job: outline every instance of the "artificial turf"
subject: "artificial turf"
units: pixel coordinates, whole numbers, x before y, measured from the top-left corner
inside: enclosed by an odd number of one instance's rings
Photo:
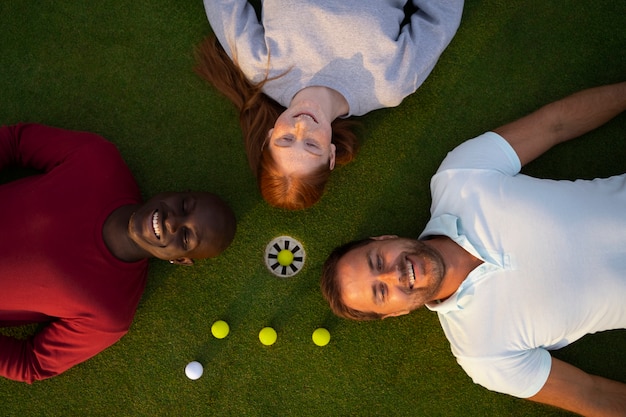
[[[523,115],[548,102],[584,88],[624,80],[626,73],[626,2],[613,0],[580,1],[576,0],[467,0],[459,32],[424,85],[397,108],[375,111],[359,119],[363,126],[362,145],[355,162],[335,170],[322,202],[303,212],[288,212],[267,206],[260,196],[247,165],[235,109],[193,73],[193,47],[211,31],[200,0],[103,0],[95,2],[6,0],[0,3],[0,124],[28,121],[99,133],[117,144],[147,198],[160,191],[193,189],[216,192],[231,204],[238,218],[238,233],[231,247],[219,258],[199,262],[190,269],[152,260],[149,282],[129,333],[119,343],[60,376],[29,385],[0,378],[0,416],[487,416],[568,415],[561,411],[488,391],[472,383],[455,362],[435,314],[423,309],[405,317],[361,324],[335,318],[320,295],[318,282],[321,265],[331,248],[351,239],[380,234],[418,235],[429,214],[429,179],[448,150],[471,137]],[[626,114],[579,140],[559,146],[524,169],[525,173],[550,178],[589,178],[621,173],[626,169]],[[555,354],[583,369],[626,382],[626,330],[589,336]],[[292,235],[304,243],[308,259],[302,271],[291,279],[278,279],[269,274],[263,263],[264,246],[278,235]],[[190,360],[201,360],[206,370],[198,381],[187,380],[182,369]],[[256,333],[266,325],[278,330],[278,340],[271,348],[260,345]],[[230,323],[231,334],[221,341],[210,336],[210,325],[220,318]],[[330,344],[320,349],[311,342],[311,332],[322,325],[333,335]],[[7,330],[24,335],[34,328]]]

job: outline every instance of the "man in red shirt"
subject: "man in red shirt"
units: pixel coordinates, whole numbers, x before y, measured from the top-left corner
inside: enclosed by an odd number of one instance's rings
[[[21,167],[36,169],[39,173],[0,185],[0,257],[0,327],[44,322],[42,329],[24,341],[0,334],[0,376],[29,383],[57,375],[100,352],[120,339],[128,330],[146,283],[148,258],[153,257],[184,265],[194,264],[192,260],[217,256],[231,244],[237,224],[232,210],[216,195],[204,192],[162,193],[142,204],[139,189],[131,173],[113,144],[92,133],[70,131],[33,124],[0,127],[0,168]]]

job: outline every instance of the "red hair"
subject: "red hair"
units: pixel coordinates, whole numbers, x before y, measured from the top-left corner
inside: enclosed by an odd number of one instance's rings
[[[251,83],[236,64],[236,59],[231,60],[214,35],[209,35],[195,49],[196,64],[194,70],[234,104],[240,113],[239,118],[249,165],[258,180],[258,184],[263,198],[273,206],[289,209],[303,209],[316,203],[322,195],[330,173],[329,166],[325,165],[315,172],[301,176],[286,176],[281,173],[268,148],[264,146],[269,131],[285,108],[262,92],[263,85],[272,79],[267,78],[258,84]],[[354,131],[358,123],[347,119],[337,119],[332,122],[332,141],[336,146],[336,164],[341,165],[348,163],[353,159],[357,149],[357,137]]]

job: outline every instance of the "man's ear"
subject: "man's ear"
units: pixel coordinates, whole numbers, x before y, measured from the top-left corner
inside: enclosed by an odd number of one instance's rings
[[[170,260],[170,263],[180,265],[190,266],[194,264],[194,263],[193,259],[186,257],[182,257],[172,260]]]
[[[404,310],[397,312],[388,314],[383,316],[382,319],[384,319],[388,317],[395,317],[405,315],[410,313],[410,310]]]
[[[396,235],[380,235],[382,236],[370,237],[370,239],[375,240],[381,241],[383,240],[396,239],[399,237]]]

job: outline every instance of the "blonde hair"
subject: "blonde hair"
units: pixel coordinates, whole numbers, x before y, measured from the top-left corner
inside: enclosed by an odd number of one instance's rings
[[[268,132],[274,125],[278,116],[286,109],[261,91],[263,87],[271,79],[265,78],[262,82],[254,84],[249,81],[238,66],[235,59],[231,60],[214,35],[209,35],[195,49],[196,64],[194,70],[234,104],[240,113],[239,119],[249,166],[256,177],[263,198],[273,206],[289,209],[303,209],[316,203],[322,195],[330,173],[329,165],[325,165],[317,172],[299,176],[285,176],[280,172],[276,163],[272,157],[268,147],[264,147]],[[354,131],[358,124],[350,119],[337,119],[332,122],[332,142],[336,147],[336,164],[342,165],[352,161],[357,150],[357,137]]]

